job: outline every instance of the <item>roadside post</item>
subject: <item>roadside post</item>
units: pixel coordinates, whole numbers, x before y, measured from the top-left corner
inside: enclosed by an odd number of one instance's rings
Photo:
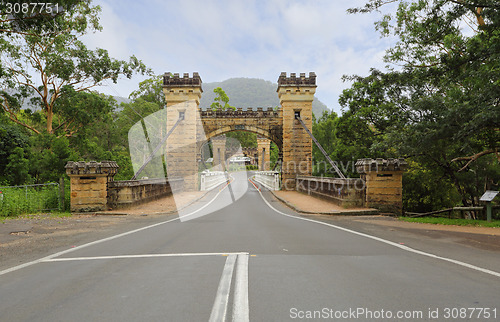
[[[494,191],[488,190],[481,196],[480,201],[482,201],[486,202],[487,217],[487,221],[490,222],[492,221],[492,202],[499,192],[500,191]]]

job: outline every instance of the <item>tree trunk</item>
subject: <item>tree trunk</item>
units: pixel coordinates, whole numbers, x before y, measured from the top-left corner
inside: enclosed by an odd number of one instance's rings
[[[52,125],[53,121],[53,114],[51,109],[49,110],[47,110],[47,132],[51,134],[53,133],[53,129]]]

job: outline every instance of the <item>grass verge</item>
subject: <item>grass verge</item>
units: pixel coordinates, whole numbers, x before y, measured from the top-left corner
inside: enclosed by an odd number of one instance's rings
[[[31,219],[52,218],[62,218],[71,217],[71,212],[59,212],[55,211],[57,212],[45,213],[21,214],[22,215],[12,216],[0,216],[0,223],[4,223],[8,220],[23,219]]]
[[[424,223],[442,225],[451,225],[464,226],[487,227],[500,227],[500,220],[494,220],[491,222],[489,222],[482,220],[454,219],[445,218],[423,217],[419,218],[399,217],[400,220],[408,222]]]

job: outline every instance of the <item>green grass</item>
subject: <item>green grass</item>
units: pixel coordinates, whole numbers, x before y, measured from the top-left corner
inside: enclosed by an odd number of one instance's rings
[[[423,217],[419,218],[399,217],[400,220],[408,222],[425,223],[441,225],[451,225],[464,226],[487,227],[500,227],[500,220],[494,220],[491,222],[489,222],[482,220],[454,219],[445,218]]]
[[[54,211],[59,209],[59,195],[58,186],[54,185],[49,186],[43,186],[23,188],[1,188],[3,198],[0,199],[0,216],[4,217],[17,216],[24,214],[37,213],[44,212],[48,210]]]

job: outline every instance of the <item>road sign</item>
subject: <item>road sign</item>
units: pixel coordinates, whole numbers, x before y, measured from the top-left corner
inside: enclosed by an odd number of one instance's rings
[[[481,196],[480,201],[482,201],[491,202],[497,195],[500,192],[498,191],[487,191]]]

